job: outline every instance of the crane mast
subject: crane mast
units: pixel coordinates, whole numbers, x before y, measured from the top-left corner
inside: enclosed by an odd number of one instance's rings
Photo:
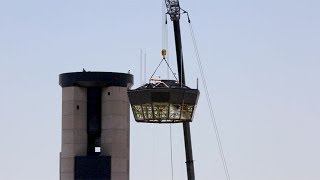
[[[174,33],[175,43],[176,49],[177,65],[179,77],[179,81],[181,85],[185,85],[185,79],[184,66],[183,59],[182,42],[181,38],[180,21],[180,17],[181,13],[186,13],[186,11],[182,10],[179,3],[179,0],[165,0],[166,7],[167,9],[167,13],[170,17],[173,23]],[[186,160],[187,174],[188,180],[195,180],[193,157],[192,149],[191,136],[190,126],[189,122],[184,122],[183,125],[184,136],[185,146]]]

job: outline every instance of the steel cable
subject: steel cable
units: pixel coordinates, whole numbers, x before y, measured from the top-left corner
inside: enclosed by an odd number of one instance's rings
[[[214,128],[214,130],[216,137],[222,162],[227,180],[230,180],[229,170],[227,164],[224,153],[220,136],[220,133],[217,124],[211,101],[208,90],[203,68],[200,57],[199,52],[196,41],[193,29],[191,22],[188,15],[189,26],[191,34],[194,47],[197,61],[201,76],[206,96],[207,102],[209,108],[211,119],[212,124]]]
[[[171,164],[171,179],[173,180],[174,179],[174,175],[173,160],[173,154],[172,139],[172,126],[170,123],[170,150]]]
[[[168,44],[168,28],[167,21],[166,10],[165,1],[163,1],[162,4],[162,48],[166,50],[167,50],[167,57],[169,57]],[[171,170],[171,180],[174,180],[174,176],[173,159],[173,154],[172,137],[172,126],[170,123],[170,152]],[[164,59],[159,63],[161,64],[163,60],[164,60],[167,65],[167,79],[171,78],[170,77],[169,69],[170,70],[176,80],[178,80],[170,66],[169,63],[166,58],[162,58]]]

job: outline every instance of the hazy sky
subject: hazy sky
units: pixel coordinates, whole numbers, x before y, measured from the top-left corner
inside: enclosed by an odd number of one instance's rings
[[[198,0],[180,0],[182,7],[190,12],[211,97],[220,130],[226,158],[232,180],[320,180],[320,82],[320,0],[230,0],[226,1]],[[126,72],[130,69],[135,76],[135,88],[140,84],[139,56],[141,47],[147,51],[148,63],[147,76],[150,76],[161,58],[161,1],[139,0],[116,1],[98,0],[0,0],[0,97],[1,101],[0,108],[0,180],[57,180],[59,176],[59,157],[61,138],[61,88],[58,83],[58,74],[66,72],[80,71],[84,68],[91,71],[103,71]],[[131,180],[171,180],[169,134],[169,125],[158,125],[138,124],[131,118],[131,163],[130,174]],[[198,180],[224,180],[224,174],[206,102],[202,84],[198,86],[202,93],[194,120],[191,126],[196,176]],[[187,84],[195,88],[196,80],[200,75],[196,64],[194,51],[186,18],[181,20]],[[182,125],[172,125],[173,140],[174,178],[178,180],[186,179],[186,174]],[[173,57],[172,27],[169,23],[171,57]],[[174,60],[171,65],[176,70]]]

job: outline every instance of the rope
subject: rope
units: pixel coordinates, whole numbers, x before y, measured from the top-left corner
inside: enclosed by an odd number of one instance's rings
[[[166,29],[165,31],[166,26],[165,28],[166,24],[165,22],[166,20],[165,21],[166,15],[165,8],[165,4],[166,3],[162,2],[162,48],[165,49],[166,47]]]
[[[165,24],[165,39],[166,43],[165,44],[165,48],[167,51],[167,57],[166,55],[168,62],[167,61],[168,67],[170,67],[169,62],[170,57],[169,54],[170,50],[169,52],[168,37],[168,26],[167,21],[167,17],[166,15]],[[167,68],[167,78],[170,79],[169,68]]]
[[[162,41],[162,48],[167,50],[167,57],[169,57],[168,44],[168,28],[167,21],[166,8],[165,1],[163,1],[162,4]],[[172,137],[172,126],[170,123],[170,152],[171,170],[171,180],[174,180],[174,175],[173,158],[173,154]],[[178,81],[178,80],[170,66],[166,58],[163,58],[163,59],[160,64],[161,64],[163,60],[164,60],[167,65],[167,78],[170,79],[170,75],[169,70],[170,70],[176,80]]]
[[[146,73],[147,69],[146,71],[147,63],[147,54],[145,49],[144,60],[144,85],[146,82],[146,77],[147,71]]]
[[[165,1],[162,1],[162,49],[165,49],[167,52],[167,56],[168,58],[166,59],[169,59],[168,41],[168,28],[167,21],[166,6]],[[167,79],[170,79],[169,67],[168,69],[167,67]]]
[[[171,68],[167,60],[164,58],[164,60],[166,63],[171,72],[176,80],[178,81],[178,80],[175,74]]]
[[[151,79],[154,75],[162,63],[164,59],[165,58],[163,58],[153,73],[150,78]]]
[[[173,165],[173,154],[172,139],[172,126],[170,123],[170,150],[171,164],[171,179],[173,180],[174,178],[173,174],[174,170]]]
[[[173,75],[178,82],[178,80],[176,76],[171,68],[168,63],[166,59],[164,58],[163,58],[160,63],[159,63],[157,67],[151,76],[150,79],[152,78],[162,63],[164,61],[165,61],[168,67]]]
[[[155,128],[155,124],[153,127],[153,134],[152,132],[153,137],[153,141],[152,145],[153,143],[152,152],[152,156],[153,154],[152,161],[152,179],[156,178],[155,177],[155,161],[156,147],[155,148],[156,144],[155,146],[156,142]]]
[[[142,53],[142,49],[140,49],[140,85],[144,84],[143,83],[142,77],[143,71],[143,62]]]
[[[230,177],[228,168],[223,149],[219,131],[216,120],[215,115],[213,111],[213,108],[209,94],[209,92],[207,86],[206,79],[205,79],[203,67],[201,63],[201,59],[199,53],[193,29],[189,16],[188,14],[188,20],[191,34],[194,47],[196,55],[197,62],[200,70],[201,76],[202,81],[204,86],[207,102],[210,111],[211,121],[213,126],[217,141],[219,149],[219,151],[223,165],[226,177],[227,180],[230,180]]]

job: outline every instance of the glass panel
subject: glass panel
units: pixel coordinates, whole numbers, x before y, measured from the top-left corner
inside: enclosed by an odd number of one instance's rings
[[[143,114],[145,119],[153,119],[153,115],[152,108],[151,104],[147,103],[148,104],[143,104],[142,106]]]
[[[181,104],[171,104],[170,107],[170,114],[169,119],[180,119],[181,108]]]
[[[132,105],[132,109],[134,116],[136,120],[143,120],[144,118],[142,113],[142,109],[140,105]]]
[[[168,114],[169,104],[167,103],[153,103],[154,118],[157,119],[161,119],[163,120],[168,119]]]
[[[188,105],[184,104],[183,106],[182,104],[181,119],[186,120],[191,120],[193,111],[193,107],[195,106],[191,105]]]

